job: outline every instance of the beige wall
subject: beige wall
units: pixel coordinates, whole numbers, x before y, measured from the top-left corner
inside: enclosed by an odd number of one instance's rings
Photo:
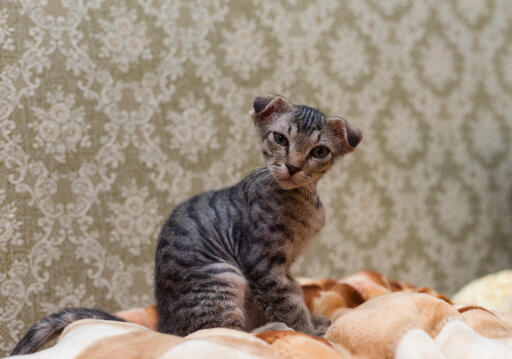
[[[257,139],[248,115],[253,95],[279,92],[297,103],[311,104],[331,114],[344,115],[366,135],[358,150],[336,165],[319,187],[328,212],[327,226],[295,269],[298,274],[313,276],[339,276],[364,268],[372,268],[393,276],[450,293],[478,275],[510,266],[512,258],[512,102],[512,1],[465,1],[359,0],[347,1],[211,1],[207,7],[204,1],[67,1],[49,0],[46,7],[38,0],[3,0],[0,5],[0,306],[0,354],[11,348],[23,329],[40,316],[67,305],[94,306],[113,310],[152,303],[152,263],[156,235],[163,220],[177,203],[195,193],[235,183],[260,163]]]

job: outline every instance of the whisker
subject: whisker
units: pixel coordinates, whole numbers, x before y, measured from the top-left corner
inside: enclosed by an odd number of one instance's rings
[[[258,188],[262,187],[269,179],[269,177],[272,177],[270,170],[266,167],[262,167],[264,168],[259,168],[254,171],[248,180],[248,182],[243,189],[246,194],[248,199],[252,200]]]
[[[274,178],[270,172],[270,170],[265,176],[262,181],[262,189],[264,189],[266,191],[270,185],[274,182]]]

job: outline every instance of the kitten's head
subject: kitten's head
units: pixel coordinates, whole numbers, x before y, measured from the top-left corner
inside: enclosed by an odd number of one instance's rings
[[[254,98],[252,117],[262,138],[261,148],[266,161],[266,165],[281,188],[286,190],[301,187],[306,187],[318,181],[331,166],[337,157],[354,150],[362,138],[361,132],[357,129],[351,127],[346,120],[338,117],[329,117],[312,107],[290,104],[287,99],[281,96],[266,96]]]

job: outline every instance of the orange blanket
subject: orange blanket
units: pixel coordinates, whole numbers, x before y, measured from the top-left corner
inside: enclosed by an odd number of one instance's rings
[[[327,279],[304,279],[300,281],[304,291],[306,303],[311,312],[331,317],[332,323],[324,338],[312,337],[299,332],[277,331],[250,334],[239,331],[219,328],[200,330],[184,338],[155,332],[157,317],[154,307],[124,311],[118,314],[132,323],[124,323],[89,319],[74,322],[65,329],[56,345],[40,352],[25,357],[29,359],[97,359],[118,358],[159,359],[196,358],[241,358],[366,359],[381,359],[385,358],[408,359],[422,358],[455,359],[512,358],[512,316],[496,313],[474,305],[455,305],[447,298],[427,288],[417,288],[404,282],[391,280],[375,272],[363,271],[339,280]]]
[[[295,332],[267,332],[254,335],[294,357],[309,358],[320,358],[319,353],[325,353],[325,357],[348,358],[389,358],[402,355],[406,358],[413,357],[410,350],[438,350],[442,353],[443,338],[448,337],[453,339],[461,337],[472,338],[471,343],[477,343],[487,338],[497,340],[495,344],[508,346],[512,355],[512,316],[496,313],[474,305],[453,305],[450,299],[428,288],[418,288],[405,282],[390,279],[377,272],[363,271],[338,280],[330,279],[300,279],[307,306],[312,313],[324,315],[330,318],[332,322],[324,340]],[[156,328],[157,316],[154,306],[143,309],[134,309],[118,313],[122,317],[131,322],[137,323],[151,329]],[[224,335],[225,330],[216,329],[209,331],[209,336]],[[456,347],[455,352],[462,354]],[[472,348],[468,341],[467,348]]]
[[[367,270],[359,272],[338,280],[332,279],[317,279],[299,278],[298,280],[302,287],[304,294],[306,304],[311,313],[320,314],[333,319],[355,307],[374,297],[394,292],[403,291],[415,293],[426,293],[443,300],[451,305],[452,303],[449,298],[428,288],[419,288],[405,282],[390,279],[377,272]],[[157,314],[154,306],[150,306],[146,308],[137,308],[116,313],[119,316],[130,322],[136,323],[151,329],[156,330]]]

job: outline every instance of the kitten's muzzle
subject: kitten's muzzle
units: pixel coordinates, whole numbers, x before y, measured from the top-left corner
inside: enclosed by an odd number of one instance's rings
[[[286,164],[286,166],[288,170],[290,176],[292,176],[299,171],[300,171],[300,168],[292,165],[290,164]]]

